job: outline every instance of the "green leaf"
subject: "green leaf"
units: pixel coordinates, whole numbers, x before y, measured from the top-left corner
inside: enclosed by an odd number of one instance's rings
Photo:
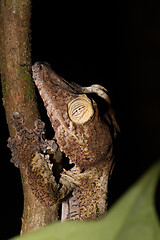
[[[14,240],[81,240],[124,240],[160,240],[160,228],[154,205],[155,190],[157,181],[160,174],[160,161],[159,161],[123,196],[117,202],[108,212],[101,220],[86,222],[74,222],[56,223],[34,232],[25,235],[21,237],[14,238]]]
[[[108,214],[106,218],[106,239],[113,240],[156,240],[160,239],[160,227],[157,216],[155,208],[155,194],[156,184],[160,175],[160,160],[130,189],[119,201],[118,201]]]

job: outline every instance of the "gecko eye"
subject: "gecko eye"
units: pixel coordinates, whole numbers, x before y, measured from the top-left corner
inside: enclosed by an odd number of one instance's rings
[[[91,100],[85,96],[81,97],[79,97],[75,99],[68,104],[68,113],[70,118],[74,123],[78,124],[82,124],[88,122],[92,117],[94,113],[94,111]]]

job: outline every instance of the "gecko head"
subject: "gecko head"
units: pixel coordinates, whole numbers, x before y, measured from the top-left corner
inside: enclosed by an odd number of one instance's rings
[[[104,164],[109,164],[113,156],[113,140],[116,136],[119,127],[116,121],[109,97],[106,89],[99,85],[93,85],[89,87],[82,87],[76,84],[68,82],[54,72],[48,64],[36,62],[32,67],[34,80],[47,111],[49,118],[54,129],[57,142],[60,148],[70,160],[74,164],[81,169],[86,169],[92,166]]]

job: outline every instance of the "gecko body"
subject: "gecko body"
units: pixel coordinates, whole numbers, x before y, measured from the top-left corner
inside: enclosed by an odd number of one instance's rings
[[[62,203],[62,221],[67,220],[65,219],[76,220],[97,219],[105,213],[107,208],[107,193],[108,179],[113,163],[114,157],[113,144],[119,130],[119,127],[116,121],[107,90],[103,87],[97,84],[89,87],[82,87],[76,84],[68,82],[54,72],[48,64],[37,62],[32,67],[34,80],[43,101],[53,128],[55,132],[55,138],[60,149],[69,159],[70,163],[75,165],[71,169],[62,171],[59,181],[61,187],[59,190],[59,199]],[[55,193],[57,195],[57,188]]]

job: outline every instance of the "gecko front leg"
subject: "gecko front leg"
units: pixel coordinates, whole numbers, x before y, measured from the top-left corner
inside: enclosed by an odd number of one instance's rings
[[[108,167],[100,168],[97,166],[83,172],[77,171],[74,170],[79,168],[75,167],[69,171],[65,171],[62,175],[63,178],[67,178],[69,183],[73,182],[73,190],[68,197],[63,200],[62,205],[62,210],[61,221],[70,220],[93,220],[98,218],[102,216],[106,212],[107,206],[108,179],[109,175]]]

